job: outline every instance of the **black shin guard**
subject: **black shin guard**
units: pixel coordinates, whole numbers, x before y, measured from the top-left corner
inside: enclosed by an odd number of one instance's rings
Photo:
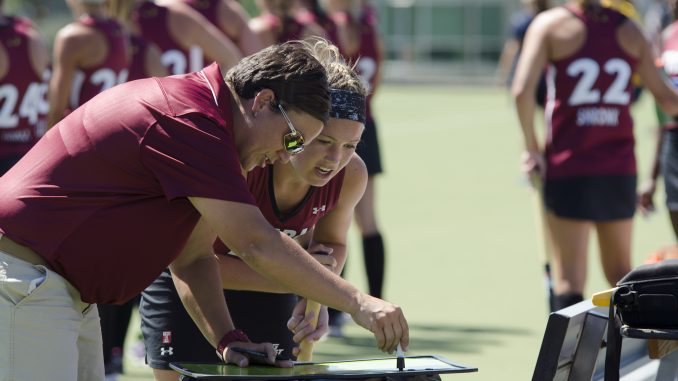
[[[363,237],[363,251],[365,267],[366,269],[370,295],[378,298],[382,298],[382,291],[384,276],[385,256],[382,236],[378,233],[368,237]]]
[[[552,304],[553,308],[553,312],[567,307],[578,303],[583,301],[583,295],[578,293],[566,293],[564,294],[554,295]]]

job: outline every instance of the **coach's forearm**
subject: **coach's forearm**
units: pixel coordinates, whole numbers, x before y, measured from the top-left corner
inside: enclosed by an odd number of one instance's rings
[[[246,263],[242,260],[231,255],[217,255],[221,278],[222,288],[230,290],[240,290],[264,292],[275,293],[290,293],[291,291],[287,289],[282,285],[264,276],[253,269]]]
[[[187,311],[208,341],[216,348],[219,341],[226,333],[235,328],[227,308],[221,289],[217,263],[215,256],[208,256],[199,259],[185,266],[179,266],[171,265],[172,277],[178,293]]]
[[[239,253],[244,261],[256,271],[287,288],[296,294],[348,313],[353,314],[358,311],[362,293],[349,283],[327,269],[306,252],[293,240],[283,233],[278,233],[273,237],[251,245]]]

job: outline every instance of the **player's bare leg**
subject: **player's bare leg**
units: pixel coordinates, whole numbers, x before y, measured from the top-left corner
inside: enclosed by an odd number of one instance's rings
[[[157,381],[178,381],[179,379],[179,373],[169,370],[153,369],[154,379]]]
[[[558,310],[581,300],[586,279],[587,267],[587,258],[589,235],[592,223],[585,221],[556,217],[552,212],[547,212],[547,222],[553,243],[553,265],[552,272],[554,283],[554,309]]]
[[[631,270],[631,239],[633,219],[625,219],[617,221],[596,223],[600,252],[602,266],[608,283],[613,286],[625,275]]]
[[[355,217],[357,225],[363,237],[374,235],[379,232],[376,220],[375,209],[375,193],[374,176],[369,176],[365,191],[361,200],[357,205],[355,209]]]
[[[677,241],[678,239],[678,211],[670,211],[670,218],[674,234],[674,235]]]
[[[356,223],[361,233],[364,255],[364,259],[367,275],[370,295],[380,298],[383,297],[382,289],[384,280],[385,266],[385,253],[383,241],[376,219],[375,206],[375,176],[369,176],[365,192],[361,200],[356,206],[355,211]]]

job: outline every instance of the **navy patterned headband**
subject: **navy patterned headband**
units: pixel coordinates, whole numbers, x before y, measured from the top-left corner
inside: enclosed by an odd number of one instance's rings
[[[354,91],[330,88],[331,102],[330,118],[345,119],[365,123],[366,119],[366,97]]]

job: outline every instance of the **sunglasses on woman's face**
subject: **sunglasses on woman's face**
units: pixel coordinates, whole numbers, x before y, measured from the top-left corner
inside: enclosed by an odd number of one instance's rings
[[[278,103],[278,107],[287,123],[290,132],[286,133],[283,137],[283,141],[285,149],[290,155],[296,155],[304,150],[304,139],[301,133],[295,129],[291,121],[286,112],[280,103]]]

